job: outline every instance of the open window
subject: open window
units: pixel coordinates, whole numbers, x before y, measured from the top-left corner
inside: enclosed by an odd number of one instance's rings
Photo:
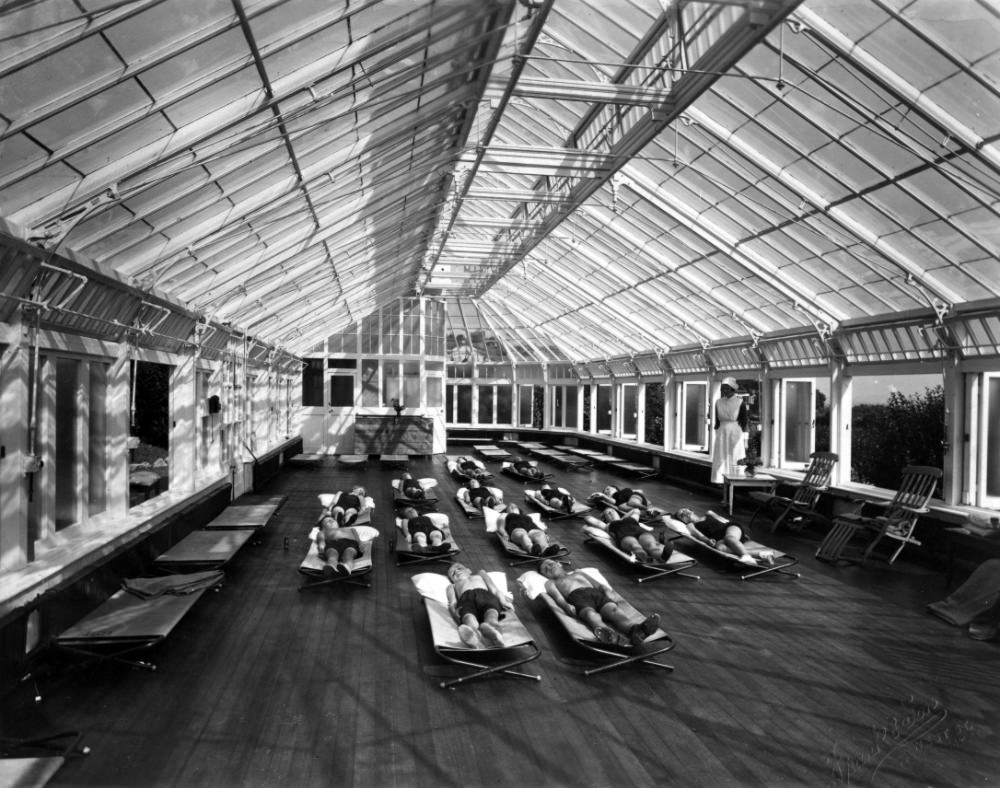
[[[685,381],[680,384],[680,428],[678,433],[681,437],[681,448],[692,451],[706,451],[708,446],[707,433],[708,428],[707,413],[707,404],[708,388],[706,383]]]

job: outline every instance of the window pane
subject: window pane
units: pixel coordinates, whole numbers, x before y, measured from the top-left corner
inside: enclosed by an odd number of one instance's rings
[[[707,385],[694,383],[696,384],[684,384],[684,436],[683,441],[686,446],[692,446],[705,447],[705,430]]]
[[[622,393],[623,421],[623,433],[627,435],[636,435],[638,418],[637,407],[637,385],[624,385]]]
[[[987,446],[985,476],[985,490],[987,495],[993,497],[1000,496],[1000,377],[992,377],[987,379],[987,411],[989,415],[985,439]]]
[[[107,457],[107,380],[108,364],[91,363],[90,370],[89,400],[90,404],[89,423],[89,450],[88,463],[89,499],[88,514],[93,515],[106,511],[107,503],[106,489]]]
[[[306,407],[323,407],[323,394],[324,374],[323,361],[319,359],[307,359],[302,372],[302,405]]]
[[[456,423],[463,424],[471,424],[472,418],[472,385],[462,385],[456,387],[457,391],[457,410]]]
[[[341,375],[333,375],[330,380],[330,407],[352,407],[354,403],[354,380],[353,376]]]
[[[511,424],[513,415],[513,385],[499,385],[496,387],[497,407],[497,413],[496,422],[499,424]]]
[[[519,390],[518,416],[519,415],[518,423],[523,426],[530,426],[532,421],[532,386],[518,386]]]
[[[399,370],[400,366],[398,362],[386,361],[383,365],[384,369],[383,378],[383,391],[382,404],[388,406],[393,399],[402,401],[400,391],[400,379]]]
[[[494,392],[493,386],[478,386],[478,423],[483,424],[493,424],[493,416]]]
[[[442,405],[442,379],[438,377],[428,377],[426,385],[427,387],[427,399],[426,406],[433,408],[440,408]],[[448,416],[451,414],[446,414],[446,421]]]
[[[814,407],[811,381],[788,381],[785,386],[786,398],[784,412],[784,461],[791,463],[799,462],[807,463],[812,450],[811,442]]]
[[[606,432],[611,430],[611,387],[608,385],[597,385],[597,392],[596,408],[597,432]]]
[[[362,405],[366,407],[375,407],[380,404],[378,387],[379,373],[379,361],[371,359],[364,359],[362,362],[362,379],[361,383],[362,393]]]
[[[664,436],[664,396],[665,388],[663,383],[651,383],[646,385],[645,394],[645,442],[659,446],[663,446]]]

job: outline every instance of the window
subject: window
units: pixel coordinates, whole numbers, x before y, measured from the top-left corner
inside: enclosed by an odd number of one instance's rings
[[[302,374],[302,406],[307,407],[323,407],[324,366],[322,359],[306,359]]]
[[[520,385],[518,388],[518,424],[521,426],[530,426],[532,423],[532,386],[528,385]]]
[[[596,385],[596,424],[597,432],[602,433],[610,433],[612,422],[612,404],[611,397],[612,387],[609,385]]]
[[[984,376],[980,412],[980,433],[982,437],[978,454],[978,466],[980,470],[978,487],[981,491],[979,505],[994,508],[1000,507],[1000,373],[989,373]]]
[[[664,442],[664,429],[665,387],[662,382],[646,383],[645,390],[644,439],[646,443],[662,447]]]
[[[90,363],[89,404],[89,419],[88,432],[89,440],[88,463],[88,514],[92,516],[105,511],[107,507],[107,378],[109,365],[101,363]]]
[[[402,363],[402,395],[399,401],[405,406],[414,407],[420,403],[420,363],[417,361],[408,361]]]
[[[682,448],[687,450],[700,451],[706,451],[708,443],[707,438],[707,384],[698,382],[681,382],[681,428]]]
[[[565,413],[564,426],[571,429],[577,429],[578,425],[578,415],[579,411],[578,404],[578,394],[579,390],[577,386],[566,386],[566,393],[564,415]]]
[[[460,385],[454,388],[457,389],[455,422],[461,424],[472,424],[472,385]]]
[[[808,464],[815,442],[815,406],[814,383],[812,379],[789,379],[782,380],[781,437],[781,447],[780,464],[784,467],[796,464]]]
[[[394,398],[401,402],[405,401],[401,398],[400,373],[400,366],[399,362],[391,361],[385,361],[383,364],[383,372],[382,405],[387,407]]]
[[[349,408],[354,406],[354,375],[335,374],[330,376],[330,407],[340,407]]]
[[[481,385],[477,387],[478,395],[478,424],[494,424],[494,387],[491,385]]]
[[[513,416],[513,385],[496,385],[496,423],[501,424],[512,424]]]
[[[635,438],[637,435],[638,413],[638,387],[634,384],[626,384],[621,387],[622,419],[622,436],[629,437]]]
[[[379,361],[372,359],[362,359],[362,376],[361,380],[362,398],[362,406],[367,407],[376,407],[380,405],[379,392]]]

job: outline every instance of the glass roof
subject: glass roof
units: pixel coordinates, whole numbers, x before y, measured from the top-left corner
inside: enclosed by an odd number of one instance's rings
[[[680,370],[707,348],[751,344],[784,365],[813,363],[813,343],[789,337],[841,338],[851,359],[923,358],[956,344],[974,355],[997,354],[994,314],[1000,304],[1000,6],[981,0],[777,0],[721,3],[678,0],[131,0],[19,0],[0,4],[0,213],[5,231],[44,250],[48,262],[70,257],[209,324],[235,328],[298,355],[395,299],[423,295],[449,299],[449,331],[480,339],[484,358],[525,363],[675,355]],[[114,298],[90,312],[74,302],[61,307],[96,321],[116,319]],[[30,278],[3,278],[11,296],[26,298]],[[932,333],[885,328],[922,322],[957,329]],[[968,322],[969,304],[988,316]]]

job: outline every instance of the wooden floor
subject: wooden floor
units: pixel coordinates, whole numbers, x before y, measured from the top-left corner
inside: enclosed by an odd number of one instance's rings
[[[596,566],[641,611],[658,611],[678,646],[666,656],[675,672],[639,667],[584,677],[585,662],[543,608],[518,597],[519,616],[544,652],[526,667],[543,676],[539,683],[501,676],[442,690],[438,683],[461,670],[433,654],[425,611],[409,579],[418,569],[397,567],[387,545],[393,514],[390,481],[399,471],[342,469],[330,462],[322,468],[288,470],[264,492],[289,496],[259,545],[248,545],[229,566],[223,590],[205,596],[166,642],[146,653],[159,666],[155,674],[108,665],[42,678],[39,704],[29,682],[2,700],[2,729],[5,736],[26,736],[69,729],[81,731],[92,754],[64,764],[53,786],[506,786],[789,785],[966,786],[1000,784],[1000,644],[979,642],[925,612],[923,605],[947,595],[942,573],[901,559],[893,566],[831,568],[811,558],[820,534],[757,533],[765,542],[801,557],[801,577],[743,581],[704,562],[696,569],[702,580],[671,577],[637,585],[629,568],[584,545],[578,519],[554,522],[549,533],[571,547],[575,566]],[[300,592],[298,570],[319,507],[317,494],[346,488],[364,483],[377,504],[375,524],[382,532],[371,589],[331,587]],[[412,462],[411,473],[440,479],[441,510],[449,514],[464,563],[517,576],[480,520],[467,520],[454,502],[455,486],[439,456]],[[716,499],[653,479],[638,483],[658,505],[719,508]],[[580,498],[610,482],[631,482],[604,471],[564,472],[549,468]],[[508,500],[521,501],[521,485],[497,475]]]

